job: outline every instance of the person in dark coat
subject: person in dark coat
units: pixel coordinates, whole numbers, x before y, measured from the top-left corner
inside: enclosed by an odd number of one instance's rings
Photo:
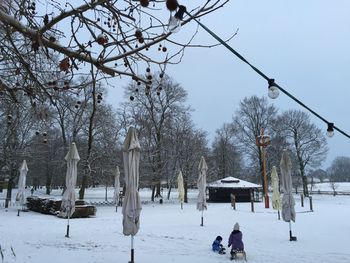
[[[218,252],[220,254],[225,254],[225,247],[224,249],[222,243],[221,245],[222,238],[221,236],[217,236],[215,240],[213,241],[212,245],[212,249],[214,252]]]
[[[228,247],[231,247],[231,259],[234,259],[236,255],[236,251],[244,251],[244,245],[242,239],[243,234],[242,233],[240,230],[240,227],[238,223],[235,223],[233,230],[230,235],[228,242]]]

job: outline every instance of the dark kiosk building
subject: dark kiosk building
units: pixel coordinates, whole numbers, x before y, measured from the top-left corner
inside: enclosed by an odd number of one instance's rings
[[[259,189],[261,190],[263,186],[246,181],[237,178],[231,177],[227,177],[208,184],[207,186],[209,193],[209,201],[214,202],[231,202],[231,195],[232,193],[235,197],[236,202],[251,202],[251,194],[255,201],[259,201]]]

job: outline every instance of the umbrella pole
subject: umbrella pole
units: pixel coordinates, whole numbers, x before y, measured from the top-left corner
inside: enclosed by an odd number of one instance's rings
[[[128,263],[134,263],[134,249],[133,245],[134,237],[135,236],[131,235],[131,261]]]
[[[291,225],[291,221],[289,221],[289,230],[290,238],[290,242],[292,239],[292,232]]]
[[[202,209],[201,218],[201,226],[203,226],[203,211]]]
[[[293,236],[292,236],[291,221],[289,221],[289,227],[290,241],[297,241],[297,237]]]
[[[67,227],[67,232],[65,236],[65,237],[69,238],[69,226],[70,214],[70,210],[68,214]]]

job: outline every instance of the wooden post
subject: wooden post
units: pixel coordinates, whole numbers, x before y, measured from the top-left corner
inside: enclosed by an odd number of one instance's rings
[[[231,206],[235,211],[236,209],[236,204],[235,195],[231,194]]]
[[[312,196],[309,196],[310,206],[310,211],[313,211]]]
[[[301,200],[301,207],[304,207],[304,197],[303,193],[300,194]]]
[[[269,203],[268,188],[268,184],[266,172],[266,163],[265,150],[263,146],[261,147],[262,151],[263,165],[263,169],[264,187],[264,194],[265,208],[269,208]],[[262,136],[264,131],[262,128]],[[263,144],[264,142],[264,136],[263,138]]]
[[[252,190],[250,190],[251,205],[251,211],[254,212],[254,198]]]
[[[269,145],[270,141],[268,136],[264,134],[264,128],[261,128],[261,136],[260,134],[257,138],[256,136],[256,144],[259,148],[260,146],[262,160],[263,164],[262,171],[263,169],[263,184],[264,196],[265,208],[269,208],[269,204],[268,187],[268,182],[266,172],[266,164],[265,147],[267,147]]]

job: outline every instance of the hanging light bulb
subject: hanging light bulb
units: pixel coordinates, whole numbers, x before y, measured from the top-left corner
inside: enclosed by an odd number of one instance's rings
[[[334,123],[328,123],[327,133],[326,133],[328,137],[333,137],[334,135]]]
[[[181,28],[181,22],[183,18],[184,14],[186,11],[186,7],[182,5],[179,5],[178,11],[174,14],[176,15],[170,17],[168,26],[168,30],[173,33],[178,33]]]
[[[269,79],[268,82],[268,96],[272,99],[276,99],[279,95],[279,90],[277,86],[276,87],[274,79]]]

